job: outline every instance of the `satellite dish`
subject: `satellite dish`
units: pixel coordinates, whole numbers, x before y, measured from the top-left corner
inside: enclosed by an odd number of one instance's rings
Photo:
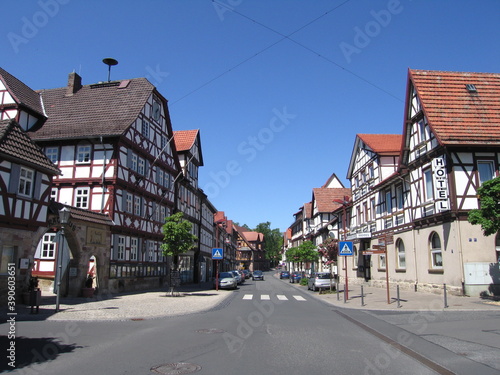
[[[110,82],[110,74],[111,66],[117,65],[118,63],[119,62],[115,59],[111,58],[105,58],[101,61],[105,64],[108,65],[108,82]]]

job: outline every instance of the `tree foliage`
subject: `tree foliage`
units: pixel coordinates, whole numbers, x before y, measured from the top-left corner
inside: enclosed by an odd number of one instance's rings
[[[192,228],[192,224],[183,218],[183,212],[178,212],[165,219],[165,223],[162,227],[162,232],[164,235],[163,242],[161,246],[162,252],[164,256],[172,256],[176,258],[178,255],[183,254],[192,249],[198,239],[196,236],[191,233]]]
[[[475,209],[470,211],[468,217],[469,222],[474,225],[481,225],[484,235],[487,236],[497,233],[500,229],[500,177],[484,182],[477,192],[480,202],[480,209]]]
[[[288,261],[295,262],[317,262],[319,255],[315,248],[315,247],[311,241],[305,241],[297,247],[293,247],[288,249],[286,255]]]
[[[254,231],[264,234],[264,248],[266,252],[266,258],[276,263],[281,259],[281,252],[283,241],[283,236],[279,229],[271,229],[271,224],[272,223],[268,222],[258,224]]]

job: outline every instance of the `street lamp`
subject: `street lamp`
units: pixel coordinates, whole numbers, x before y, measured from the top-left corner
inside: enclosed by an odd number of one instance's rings
[[[59,310],[59,305],[61,281],[62,277],[61,272],[62,274],[62,261],[64,249],[65,236],[64,229],[66,224],[68,224],[71,211],[67,207],[63,207],[59,212],[59,219],[61,226],[61,240],[62,244],[60,249],[58,249],[57,256],[57,263],[58,267],[56,285],[57,285],[56,304],[56,312],[60,311]]]

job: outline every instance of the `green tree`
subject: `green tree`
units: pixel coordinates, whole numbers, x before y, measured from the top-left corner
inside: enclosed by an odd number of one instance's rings
[[[164,236],[162,245],[161,246],[162,252],[164,256],[171,256],[173,265],[171,269],[175,275],[177,273],[178,261],[178,256],[187,252],[193,248],[198,238],[191,233],[192,228],[192,224],[183,218],[183,212],[178,212],[165,219],[165,223],[162,227],[162,232]],[[171,293],[173,296],[173,283],[171,283]]]
[[[271,229],[271,224],[272,223],[268,222],[258,224],[254,231],[264,234],[264,246],[266,257],[270,262],[272,267],[277,265],[277,264],[281,258],[281,253],[283,242],[283,235],[279,229]]]
[[[497,233],[500,229],[500,177],[484,182],[477,192],[480,202],[480,208],[471,210],[468,215],[468,221],[474,225],[481,225],[484,235],[487,236]]]
[[[299,260],[303,262],[317,262],[319,258],[319,255],[317,250],[312,241],[304,241],[303,243],[299,245],[297,253],[298,253]]]

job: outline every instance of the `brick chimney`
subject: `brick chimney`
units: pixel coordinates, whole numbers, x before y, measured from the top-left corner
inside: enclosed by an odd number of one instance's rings
[[[82,78],[77,73],[73,72],[69,74],[68,79],[68,83],[67,87],[66,96],[70,96],[77,92],[81,87],[82,89]]]

